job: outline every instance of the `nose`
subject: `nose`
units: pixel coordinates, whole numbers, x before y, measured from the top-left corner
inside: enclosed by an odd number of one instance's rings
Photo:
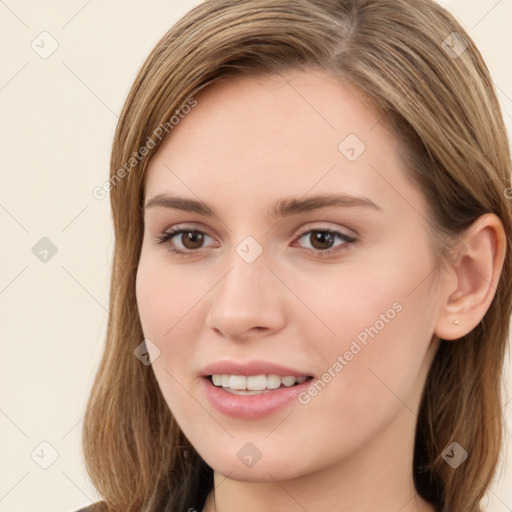
[[[241,340],[256,337],[268,336],[282,329],[285,324],[285,312],[284,297],[285,289],[275,275],[267,266],[266,259],[261,256],[254,262],[248,263],[236,254],[231,261],[232,265],[220,282],[211,292],[211,305],[206,320],[206,326],[221,337],[234,340]]]

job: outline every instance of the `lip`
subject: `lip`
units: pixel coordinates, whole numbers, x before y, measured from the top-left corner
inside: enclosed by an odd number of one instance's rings
[[[244,363],[227,360],[222,360],[210,364],[203,368],[201,372],[201,376],[206,377],[215,374],[254,376],[263,374],[268,375],[272,374],[282,376],[292,376],[299,377],[303,376],[307,377],[312,375],[309,373],[305,373],[299,370],[287,367],[267,361],[259,360],[254,360]]]
[[[309,387],[312,379],[309,379],[300,384],[289,387],[281,387],[274,390],[255,395],[239,395],[223,390],[223,388],[214,386],[208,376],[202,376],[201,381],[202,390],[206,395],[207,399],[216,410],[225,415],[241,419],[258,419],[272,414],[297,400],[298,395]]]

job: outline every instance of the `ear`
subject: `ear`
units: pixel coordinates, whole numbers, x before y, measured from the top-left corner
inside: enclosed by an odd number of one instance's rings
[[[447,262],[447,272],[443,281],[442,302],[436,324],[435,333],[440,339],[453,340],[461,338],[475,328],[485,315],[494,297],[504,261],[506,250],[506,238],[501,220],[494,214],[485,214],[477,219],[466,232],[458,244],[453,258]]]

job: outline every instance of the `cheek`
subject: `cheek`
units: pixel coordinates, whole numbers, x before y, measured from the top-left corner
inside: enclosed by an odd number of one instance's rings
[[[293,283],[294,291],[330,330],[322,329],[323,336],[331,340],[350,340],[361,334],[360,338],[364,341],[365,335],[370,327],[375,326],[380,334],[395,330],[397,343],[400,339],[416,334],[411,330],[416,325],[421,326],[423,321],[432,314],[435,298],[431,284],[433,263],[425,243],[418,243],[414,249],[393,243],[380,245],[379,251],[362,251],[335,266],[319,265],[303,268],[298,272],[292,269],[287,277],[287,281]],[[426,333],[423,328],[416,331]],[[403,326],[408,328],[402,333]]]
[[[194,314],[193,307],[198,304],[212,286],[214,279],[202,279],[195,273],[186,271],[183,265],[170,265],[165,251],[151,252],[143,249],[137,272],[136,285],[136,292],[137,304],[142,326],[145,336],[163,342],[168,342],[174,332],[198,325],[184,321],[190,316]]]
[[[166,323],[168,328],[171,319],[168,315],[173,308],[169,300],[169,294],[166,285],[166,277],[161,275],[151,258],[144,255],[143,251],[137,272],[136,283],[136,293],[137,305],[142,326],[145,337],[152,339],[160,338],[165,332]]]
[[[204,308],[205,298],[218,279],[214,272],[191,272],[186,265],[171,264],[165,251],[143,250],[137,271],[136,284],[136,292],[137,304],[144,337],[151,340],[161,350],[159,355],[152,363],[152,369],[170,409],[178,414],[182,407],[189,408],[191,403],[190,396],[183,386],[190,388],[195,378],[190,366],[197,357],[198,347],[196,340],[200,339],[204,323],[205,312]],[[186,415],[201,414],[201,410],[194,411],[190,409]]]
[[[143,250],[137,271],[136,284],[136,295],[138,310],[144,336],[158,346],[160,353],[152,362],[151,366],[168,406],[173,412],[180,409],[182,404],[190,404],[190,397],[181,384],[186,382],[188,369],[186,364],[191,361],[194,353],[194,344],[190,342],[197,334],[195,330],[200,323],[189,321],[193,314],[193,305],[200,300],[201,290],[195,291],[194,280],[179,273],[180,269],[171,267],[161,256]],[[188,414],[194,416],[194,411],[189,409]]]
[[[375,261],[362,261],[346,266],[341,265],[335,270],[316,272],[313,286],[305,277],[297,282],[298,293],[307,298],[307,303],[311,310],[315,311],[331,332],[322,327],[322,336],[315,335],[311,327],[308,333],[308,339],[316,339],[315,354],[311,354],[311,359],[317,362],[316,368],[324,372],[322,380],[330,380],[329,371],[336,376],[328,386],[332,390],[324,395],[326,402],[334,400],[348,401],[354,409],[370,407],[377,412],[391,402],[400,403],[390,390],[394,390],[399,397],[407,397],[415,385],[433,334],[436,308],[436,296],[433,287],[432,262],[427,248],[419,246],[413,251],[390,245],[389,249],[384,248]],[[355,401],[349,397],[359,397]]]

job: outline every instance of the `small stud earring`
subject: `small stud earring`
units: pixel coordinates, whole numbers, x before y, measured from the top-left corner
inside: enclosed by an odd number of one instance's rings
[[[452,322],[456,325],[459,325],[459,320],[455,320]]]

